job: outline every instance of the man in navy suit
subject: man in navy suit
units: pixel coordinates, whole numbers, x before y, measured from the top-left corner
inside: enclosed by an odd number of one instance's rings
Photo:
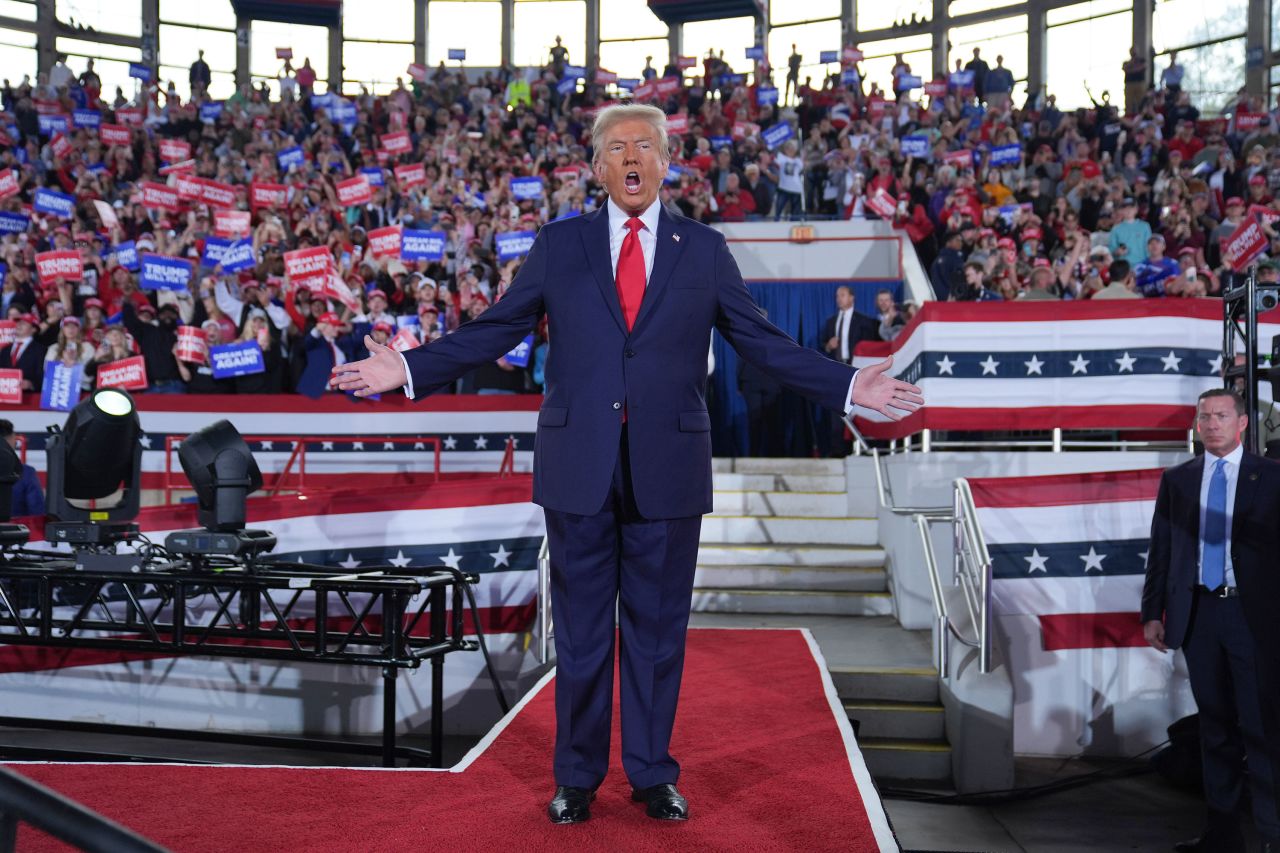
[[[555,773],[557,789],[547,811],[555,823],[583,822],[609,763],[615,629],[620,636],[622,759],[633,793],[653,818],[684,821],[689,807],[676,788],[679,766],[669,751],[682,670],[701,515],[712,510],[710,421],[705,401],[710,330],[716,327],[744,358],[793,390],[838,411],[850,411],[854,402],[899,418],[923,404],[917,388],[884,375],[890,361],[857,371],[804,348],[766,321],[750,296],[721,233],[664,210],[656,198],[670,161],[663,113],[654,106],[614,106],[599,113],[593,129],[593,167],[610,195],[605,209],[543,226],[510,289],[494,306],[447,337],[400,355],[366,338],[371,358],[335,368],[334,384],[362,396],[403,387],[415,398],[435,391],[476,366],[503,356],[546,316],[555,337],[546,366],[546,391],[535,441],[534,500],[544,507],[550,545],[557,658]]]
[[[350,335],[339,335],[342,322],[335,312],[326,312],[317,317],[315,325],[304,338],[305,366],[297,384],[297,392],[313,398],[320,398],[325,392],[333,369],[352,360]]]
[[[1280,762],[1280,540],[1280,464],[1244,451],[1240,437],[1249,423],[1244,401],[1233,391],[1220,388],[1202,393],[1197,406],[1197,428],[1205,449],[1204,455],[1168,470],[1162,477],[1155,508],[1141,611],[1146,641],[1159,651],[1182,647],[1199,713],[1204,790],[1209,810],[1206,830],[1199,838],[1174,845],[1182,853],[1234,853],[1246,847],[1237,816],[1247,778],[1254,819],[1265,853],[1280,853],[1280,836],[1276,784]]]
[[[25,391],[40,392],[42,385],[46,348],[33,337],[39,320],[34,314],[21,314],[15,321],[15,339],[12,345],[0,349],[0,368],[16,368],[22,371],[21,387]]]

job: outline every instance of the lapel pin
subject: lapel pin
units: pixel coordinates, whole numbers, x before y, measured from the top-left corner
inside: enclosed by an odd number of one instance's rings
[[[1259,474],[1255,472],[1250,475],[1250,480],[1255,482],[1258,478]]]
[[[674,241],[678,243],[681,239],[679,234],[673,234],[672,237]]]

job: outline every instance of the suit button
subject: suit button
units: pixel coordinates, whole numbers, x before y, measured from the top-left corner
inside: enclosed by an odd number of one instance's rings
[[[634,350],[629,349],[625,351],[625,356],[628,358],[633,358],[636,354]]]
[[[622,408],[622,404],[619,402],[614,402],[611,407],[615,410],[619,410]]]

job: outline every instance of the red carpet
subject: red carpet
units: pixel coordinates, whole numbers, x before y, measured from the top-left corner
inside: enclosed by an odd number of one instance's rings
[[[17,764],[13,768],[180,853],[196,851],[585,850],[630,851],[704,850],[836,850],[850,852],[896,849],[859,753],[853,749],[854,770],[827,691],[829,684],[801,631],[691,630],[685,676],[672,751],[682,763],[680,787],[691,803],[691,820],[681,824],[660,823],[644,816],[642,806],[632,803],[618,757],[617,714],[614,721],[614,762],[587,824],[557,827],[545,820],[544,808],[553,790],[550,765],[554,725],[553,686],[548,680],[464,772],[145,765]],[[52,840],[25,827],[19,834],[19,851],[61,849]]]

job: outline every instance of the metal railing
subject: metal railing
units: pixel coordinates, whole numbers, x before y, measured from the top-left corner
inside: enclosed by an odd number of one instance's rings
[[[8,769],[0,768],[0,853],[9,853],[16,849],[17,831],[20,824],[32,826],[77,849],[94,853],[165,853],[165,849],[110,820],[47,788]]]
[[[1185,441],[1109,438],[1068,439],[1066,430],[1059,427],[1043,432],[1044,437],[984,439],[949,438],[941,440],[935,438],[932,429],[922,429],[920,433],[888,440],[887,455],[916,452],[928,453],[940,450],[1046,450],[1056,453],[1072,450],[1112,450],[1122,452],[1133,450],[1184,450],[1194,452],[1195,430],[1187,430]],[[865,454],[866,442],[846,419],[847,424],[856,436],[854,455]],[[949,431],[948,435],[963,434],[963,431]],[[1082,430],[1082,432],[1098,432],[1098,430]]]

